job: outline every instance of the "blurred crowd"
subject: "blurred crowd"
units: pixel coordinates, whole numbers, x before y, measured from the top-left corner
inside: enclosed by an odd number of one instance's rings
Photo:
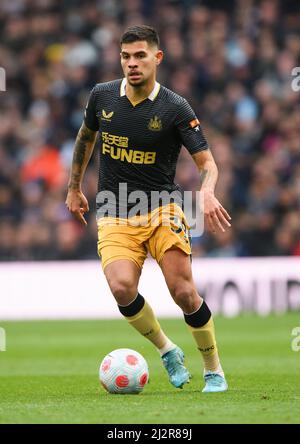
[[[75,138],[83,118],[83,112],[90,89],[97,83],[122,77],[119,59],[119,38],[129,25],[148,24],[158,29],[165,58],[159,69],[159,81],[187,99],[195,110],[204,130],[219,168],[219,178],[216,195],[232,217],[232,229],[223,234],[212,236],[208,234],[193,238],[193,256],[223,257],[237,256],[300,255],[300,91],[292,89],[292,69],[300,65],[300,1],[253,0],[215,1],[180,0],[176,1],[158,0],[0,0],[0,65],[6,69],[7,92],[0,92],[0,260],[60,260],[96,258],[97,233],[95,218],[95,197],[97,185],[98,160],[95,153],[86,173],[83,190],[90,203],[87,228],[82,228],[68,213],[64,203]],[[175,179],[187,190],[196,190],[199,186],[199,174],[189,154],[182,149]]]

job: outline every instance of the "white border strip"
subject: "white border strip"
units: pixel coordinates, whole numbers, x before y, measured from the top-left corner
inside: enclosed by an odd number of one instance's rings
[[[98,261],[62,262],[0,263],[0,320],[53,319],[96,319],[121,317]],[[283,313],[289,310],[300,310],[300,258],[264,258],[226,259],[198,259],[193,259],[193,274],[199,293],[204,296],[212,311],[229,316],[234,316],[246,311],[253,311],[261,315],[266,315],[272,312]],[[151,304],[159,317],[182,317],[181,309],[172,301],[159,266],[149,258],[145,263],[140,282],[139,290]]]

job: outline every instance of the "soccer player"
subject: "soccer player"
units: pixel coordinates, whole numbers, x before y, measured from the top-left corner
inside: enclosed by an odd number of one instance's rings
[[[182,144],[188,149],[202,176],[201,192],[204,200],[204,217],[206,226],[213,232],[230,227],[230,216],[213,194],[218,176],[218,170],[195,113],[185,99],[156,82],[157,67],[163,61],[163,53],[159,46],[159,38],[156,31],[148,26],[133,26],[124,33],[121,40],[121,63],[125,78],[95,85],[91,92],[85,112],[85,117],[76,139],[66,204],[71,213],[86,226],[84,213],[89,211],[88,202],[81,189],[84,173],[94,148],[97,133],[99,137],[100,170],[97,201],[98,253],[102,260],[102,267],[112,293],[122,314],[135,329],[152,342],[159,352],[172,384],[179,389],[189,381],[190,375],[184,364],[184,353],[163,331],[151,307],[138,291],[138,285],[144,261],[149,251],[160,267],[174,301],[182,309],[185,321],[203,357],[205,386],[202,392],[219,392],[227,390],[227,384],[219,359],[212,316],[208,306],[198,293],[192,276],[190,239],[186,219],[180,204],[179,187],[173,183],[177,160]],[[141,189],[149,199],[152,191],[173,193],[174,199],[166,205],[140,207],[139,217],[143,219],[143,224],[127,223],[139,216],[133,216],[128,213],[133,207],[128,201],[129,193]],[[160,218],[158,223],[147,222],[153,214]],[[126,200],[120,190],[119,184],[126,185]],[[162,223],[165,214],[169,219],[169,224]],[[104,192],[107,198],[99,197]],[[110,211],[102,213],[104,207]]]

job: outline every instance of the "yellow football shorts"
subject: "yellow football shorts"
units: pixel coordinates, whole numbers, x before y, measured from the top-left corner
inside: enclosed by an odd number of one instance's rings
[[[102,261],[102,266],[103,270],[108,264],[121,259],[127,259],[136,263],[138,267],[142,268],[146,257],[149,252],[159,265],[165,252],[172,247],[177,247],[183,251],[188,255],[191,255],[191,249],[189,229],[185,216],[181,208],[177,205],[172,203],[158,208],[147,214],[140,216],[134,216],[127,219],[108,217],[103,217],[97,220],[98,230],[98,254]]]

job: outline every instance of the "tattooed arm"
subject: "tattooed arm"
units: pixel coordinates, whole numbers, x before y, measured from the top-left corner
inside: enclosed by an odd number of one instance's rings
[[[78,133],[75,143],[72,165],[68,187],[68,192],[66,200],[66,205],[71,213],[83,224],[88,225],[84,217],[84,213],[89,210],[88,202],[81,190],[81,183],[87,166],[92,154],[96,140],[97,132],[91,130],[83,123]]]
[[[214,194],[216,184],[218,177],[218,169],[210,150],[204,150],[197,153],[192,156],[200,172],[201,185],[200,194],[204,209],[204,217],[205,223],[211,232],[215,233],[217,229],[218,229],[225,233],[225,227],[231,227],[229,221],[231,218],[225,209],[217,199]]]

